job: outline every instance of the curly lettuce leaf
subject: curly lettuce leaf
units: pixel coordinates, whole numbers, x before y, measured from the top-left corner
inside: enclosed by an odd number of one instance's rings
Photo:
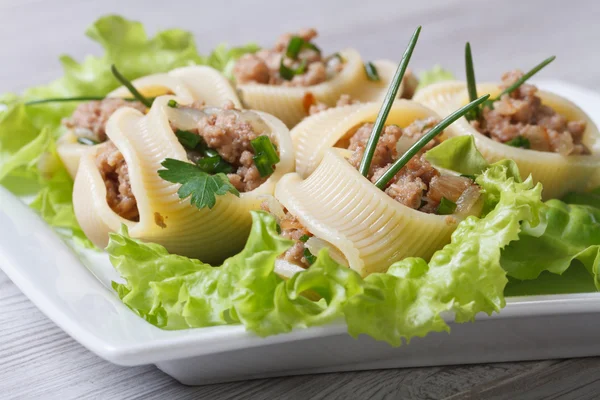
[[[419,84],[416,89],[417,91],[429,85],[439,82],[451,80],[455,79],[454,75],[451,72],[444,69],[439,65],[434,65],[430,70],[422,71],[419,75]]]
[[[148,321],[162,328],[175,329],[242,323],[249,330],[262,336],[287,332],[293,329],[325,324],[344,317],[351,335],[366,334],[399,346],[402,341],[434,331],[450,330],[442,316],[446,312],[454,313],[458,322],[471,321],[479,311],[491,314],[504,306],[504,291],[507,281],[506,274],[500,264],[501,249],[518,237],[522,221],[532,226],[543,225],[541,193],[541,185],[534,186],[530,178],[523,182],[512,174],[512,167],[501,162],[487,168],[476,180],[490,200],[491,210],[481,218],[470,217],[460,223],[449,244],[435,254],[430,262],[417,258],[408,258],[391,266],[388,272],[373,274],[363,279],[356,272],[336,263],[323,249],[311,267],[284,281],[274,273],[275,259],[293,243],[278,236],[275,218],[263,212],[253,212],[253,227],[245,249],[218,267],[212,267],[195,260],[168,254],[163,247],[130,239],[125,231],[112,235],[108,249],[112,263],[127,283],[113,285],[125,303]]]
[[[205,60],[206,64],[222,72],[225,76],[231,80],[234,80],[233,73],[233,69],[236,61],[245,54],[254,53],[261,48],[255,43],[251,43],[238,47],[229,47],[224,43],[217,46]]]
[[[519,280],[509,276],[509,282],[505,290],[505,297],[558,294],[585,293],[595,292],[597,289],[589,272],[580,262],[574,261],[568,269],[560,275],[554,274],[544,270],[535,280]]]
[[[198,55],[191,33],[176,29],[159,32],[154,38],[148,38],[141,24],[118,16],[107,16],[99,19],[85,33],[104,48],[105,54],[99,57],[91,56],[79,63],[69,56],[62,56],[61,61],[65,75],[48,85],[28,89],[22,97],[9,94],[3,95],[0,101],[8,106],[0,114],[0,183],[18,196],[35,197],[31,205],[48,223],[86,246],[91,246],[78,226],[73,210],[71,195],[72,181],[58,158],[54,149],[56,139],[62,132],[59,126],[61,119],[68,116],[75,107],[76,103],[52,103],[29,106],[22,104],[26,100],[54,97],[87,96],[103,96],[120,85],[110,71],[110,65],[115,63],[130,80],[153,73],[162,72],[178,67],[201,62],[202,58]]]
[[[170,29],[159,32],[152,38],[148,37],[142,24],[116,15],[109,15],[100,18],[86,30],[86,36],[101,45],[105,52],[103,56],[88,56],[81,64],[66,54],[60,57],[64,72],[64,76],[46,86],[31,89],[26,92],[26,98],[36,98],[78,96],[103,96],[120,85],[111,72],[110,67],[114,63],[123,75],[131,80],[143,76],[160,72],[165,72],[178,67],[202,63],[202,58],[198,53],[191,33],[178,29]]]
[[[477,149],[475,143],[473,136],[468,135],[466,136],[460,136],[444,141],[437,146],[426,152],[426,159],[433,165],[439,168],[443,168],[457,172],[461,174],[474,176],[480,174],[489,167],[489,164]]]
[[[119,234],[111,234],[107,250],[114,266],[127,283],[112,283],[124,303],[149,322],[164,329],[179,329],[241,323],[259,335],[266,335],[287,332],[294,328],[323,324],[341,316],[341,308],[349,296],[361,290],[361,280],[358,274],[336,263],[323,251],[310,269],[295,275],[291,280],[284,281],[274,273],[275,259],[293,243],[279,236],[275,217],[263,212],[252,212],[253,223],[250,237],[242,252],[226,260],[222,266],[212,267],[199,261],[168,253],[162,246],[131,239],[124,227]],[[302,296],[305,291],[313,291],[321,296],[320,300],[314,301]]]
[[[520,240],[513,243],[505,249],[502,255],[502,265],[510,276],[519,280],[530,280],[538,278],[543,271],[560,275],[564,273],[572,264],[576,260],[583,264],[598,289],[600,289],[598,274],[600,263],[600,209],[587,205],[567,204],[558,200],[551,200],[546,203],[545,217],[548,225],[542,234],[537,230],[525,225],[520,235]]]
[[[490,314],[499,311],[505,304],[504,289],[508,281],[500,263],[501,249],[513,241],[518,240],[521,223],[525,221],[534,226],[543,225],[542,211],[544,207],[541,197],[541,185],[533,185],[531,178],[523,182],[513,176],[509,166],[500,163],[491,166],[475,179],[487,195],[491,195],[497,201],[493,209],[481,218],[472,216],[461,222],[452,236],[452,242],[434,254],[430,262],[417,258],[408,258],[392,265],[386,274],[372,274],[365,278],[365,282],[370,285],[370,290],[351,298],[345,309],[346,318],[350,334],[356,336],[363,333],[399,346],[403,339],[409,340],[415,336],[423,336],[429,332],[450,330],[440,314],[446,311],[454,312],[456,322],[465,322],[473,319],[478,312]]]

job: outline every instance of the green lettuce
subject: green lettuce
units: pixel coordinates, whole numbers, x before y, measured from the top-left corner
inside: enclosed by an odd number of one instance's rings
[[[208,57],[204,60],[206,64],[222,72],[225,76],[231,80],[234,80],[233,73],[233,69],[236,61],[245,54],[254,53],[260,49],[259,45],[252,43],[238,47],[229,47],[225,44],[221,44],[216,47]]]
[[[419,74],[419,83],[416,89],[417,91],[421,89],[434,83],[451,80],[455,79],[454,75],[450,72],[443,69],[440,65],[436,65],[429,70],[423,71]]]
[[[576,260],[582,264],[588,272],[588,280],[594,282],[596,287],[600,289],[598,270],[600,263],[600,215],[600,209],[587,205],[570,204],[557,200],[551,200],[546,203],[545,217],[548,225],[541,235],[538,229],[532,229],[525,224],[518,240],[504,250],[502,257],[502,265],[510,276],[519,280],[530,280],[538,278],[542,272],[562,275]]]
[[[431,331],[450,330],[439,314],[446,311],[454,312],[456,322],[465,322],[473,319],[478,312],[490,314],[498,311],[505,305],[504,290],[507,282],[506,273],[500,265],[501,249],[518,238],[522,221],[528,221],[533,227],[544,223],[540,216],[544,206],[541,200],[541,185],[534,186],[531,179],[521,182],[519,178],[513,176],[509,167],[501,163],[489,167],[475,179],[483,190],[495,203],[491,211],[481,218],[471,216],[460,223],[452,236],[451,243],[435,253],[429,263],[422,259],[409,258],[392,265],[386,274],[372,274],[364,280],[372,286],[370,291],[352,298],[347,305],[346,313],[349,332],[354,336],[365,333],[379,340],[384,340],[394,345],[399,345],[403,338],[408,340],[414,336],[423,336]]]
[[[28,89],[22,96],[7,94],[0,97],[0,102],[8,107],[0,113],[0,183],[15,194],[34,201],[30,205],[52,226],[81,243],[90,246],[78,225],[74,215],[71,195],[73,183],[55,152],[55,142],[64,131],[60,127],[60,121],[71,114],[77,104],[72,102],[42,104],[26,106],[22,103],[31,100],[58,97],[89,96],[104,96],[120,85],[109,68],[113,64],[117,65],[122,74],[130,79],[194,64],[208,64],[220,70],[231,70],[236,59],[247,52],[256,51],[257,47],[253,45],[228,49],[225,45],[218,46],[208,58],[198,54],[192,34],[178,29],[163,30],[150,39],[141,24],[115,15],[99,18],[86,32],[87,36],[102,46],[105,53],[101,56],[90,56],[79,62],[64,54],[60,59],[64,72],[63,76],[49,84]]]
[[[180,329],[229,324],[244,324],[248,330],[262,336],[287,332],[293,329],[319,325],[344,318],[351,336],[366,334],[394,345],[400,345],[404,339],[449,329],[441,314],[453,312],[457,322],[470,321],[480,312],[490,313],[499,311],[505,304],[503,292],[507,282],[506,274],[500,264],[501,249],[512,241],[517,240],[523,221],[532,226],[543,225],[542,213],[541,186],[521,179],[507,163],[498,163],[487,167],[476,179],[490,206],[490,210],[480,218],[472,216],[461,222],[452,236],[452,242],[436,253],[428,263],[425,259],[409,258],[392,265],[387,273],[372,274],[363,279],[356,272],[334,262],[325,249],[320,252],[315,263],[285,282],[274,273],[275,259],[293,244],[278,235],[275,217],[263,212],[254,212],[252,229],[245,250],[216,267],[168,253],[162,246],[144,243],[129,237],[126,230],[111,235],[107,250],[115,267],[126,282],[112,284],[123,302],[150,323],[165,329]],[[468,152],[471,142],[460,139],[460,147],[452,143],[446,145],[448,152]]]
[[[349,296],[361,290],[361,280],[358,274],[336,263],[323,251],[310,269],[285,282],[274,273],[275,259],[293,243],[279,236],[274,217],[264,212],[252,212],[253,223],[251,233],[244,250],[235,256],[226,260],[222,266],[212,267],[199,261],[168,253],[163,246],[138,241],[129,237],[124,227],[119,234],[111,234],[107,251],[114,266],[127,283],[112,283],[115,289],[125,304],[149,322],[164,329],[179,329],[241,323],[261,336],[286,332],[296,327],[304,327],[323,324],[341,316],[341,307]],[[313,301],[299,294],[312,291],[321,295],[321,300]]]

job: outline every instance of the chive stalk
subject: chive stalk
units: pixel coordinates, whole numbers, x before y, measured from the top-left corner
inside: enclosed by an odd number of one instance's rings
[[[152,102],[144,96],[134,87],[132,83],[128,80],[119,72],[114,64],[111,66],[111,70],[116,79],[127,88],[134,97],[148,108],[152,107]]]
[[[534,75],[546,66],[556,59],[556,56],[551,56],[540,63],[533,68],[525,74],[509,87],[505,89],[496,97],[494,101],[499,100],[503,95],[512,93],[515,90]]]
[[[473,101],[446,117],[439,123],[415,142],[401,157],[396,160],[383,176],[378,179],[375,184],[377,187],[383,190],[389,182],[408,162],[415,155],[436,136],[454,122],[463,116],[468,112],[474,108],[477,107],[489,98],[489,93]]]
[[[485,102],[483,107],[493,108],[493,103],[499,100],[503,95],[511,93],[519,87],[534,75],[550,63],[555,60],[556,56],[551,56],[540,63],[533,68],[525,74],[515,82],[507,88],[502,91],[498,96]]]
[[[40,104],[56,102],[68,102],[91,101],[98,101],[106,99],[104,96],[80,96],[78,97],[55,98],[51,98],[29,101],[24,103],[26,106]],[[123,100],[129,100],[128,98]]]
[[[478,98],[477,93],[476,82],[472,55],[470,43],[468,41],[465,46],[465,56],[466,78],[469,97],[469,101],[473,101]],[[474,109],[470,112],[464,116],[469,120],[478,120],[480,116],[480,107]]]
[[[359,167],[359,171],[363,176],[367,177],[375,150],[380,136],[394,101],[396,99],[399,88],[416,44],[421,30],[421,25],[414,32],[405,51],[390,85],[382,106],[375,122]]]
[[[380,77],[377,69],[373,63],[371,62],[366,62],[364,66],[365,70],[368,80],[373,81],[380,81]]]

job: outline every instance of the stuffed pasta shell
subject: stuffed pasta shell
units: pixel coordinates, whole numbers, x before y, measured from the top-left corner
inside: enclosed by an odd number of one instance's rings
[[[346,139],[350,144],[348,148],[330,147],[324,150],[322,160],[311,174],[304,179],[297,173],[285,175],[276,186],[275,198],[281,205],[272,202],[262,205],[278,217],[283,236],[295,240],[295,244],[284,256],[284,262],[278,263],[283,275],[295,269],[286,265],[305,267],[310,265],[311,257],[324,247],[328,247],[333,258],[365,276],[371,273],[384,271],[394,262],[409,256],[428,258],[448,242],[458,222],[467,215],[480,214],[483,204],[479,187],[470,178],[439,171],[425,159],[424,151],[436,145],[437,141],[432,141],[416,155],[388,182],[383,191],[373,184],[381,177],[404,152],[402,137],[412,140],[430,130],[437,121],[431,117],[424,121],[417,120],[406,126],[388,125],[379,139],[367,178],[360,174],[358,168],[365,149],[365,144],[371,132],[371,128],[359,128]]]
[[[63,124],[68,131],[59,140],[57,151],[68,171],[74,177],[77,171],[81,154],[91,145],[107,141],[106,124],[110,116],[117,110],[124,107],[134,108],[142,112],[147,112],[147,107],[139,101],[128,101],[124,98],[130,98],[131,94],[127,88],[121,87],[108,94],[104,100],[90,101],[79,104],[71,116],[63,120]],[[152,98],[162,95],[169,94],[175,95],[185,103],[199,102],[210,106],[219,106],[227,101],[231,101],[237,109],[242,107],[234,89],[226,78],[221,75],[217,70],[204,66],[191,66],[176,69],[166,73],[155,74],[137,79],[132,82],[133,86],[145,97]]]
[[[364,148],[364,144],[370,133],[381,105],[377,103],[364,103],[332,108],[308,117],[290,131],[295,150],[296,164],[296,171],[303,177],[310,175],[317,167],[330,147],[336,147],[354,150],[359,146]],[[438,115],[430,109],[418,103],[408,100],[397,100],[393,105],[386,121],[386,129],[382,140],[389,145],[388,151],[395,151],[394,146],[404,151],[417,140],[427,128],[438,122]]]
[[[381,60],[365,65],[359,53],[353,49],[346,49],[327,57],[322,54],[320,49],[312,42],[318,33],[313,29],[301,30],[297,35],[288,34],[282,35],[272,49],[264,49],[254,54],[246,54],[235,63],[233,73],[240,96],[244,104],[249,108],[261,110],[275,115],[291,128],[309,114],[310,106],[318,102],[332,107],[342,95],[347,95],[358,101],[366,102],[382,99],[388,84],[396,69],[395,63],[385,60]],[[398,93],[403,94],[403,86]],[[407,94],[413,89],[408,89]]]
[[[524,178],[531,175],[535,181],[543,184],[544,199],[559,198],[568,192],[585,190],[592,184],[600,166],[600,135],[594,123],[577,105],[562,97],[549,92],[540,90],[534,85],[525,83],[509,93],[497,98],[499,94],[518,80],[523,75],[519,70],[505,73],[500,84],[477,84],[477,92],[482,93],[490,93],[496,100],[489,106],[482,108],[478,118],[470,121],[463,117],[446,131],[447,136],[474,135],[479,151],[491,162],[510,158],[516,162]],[[459,82],[444,82],[432,85],[416,93],[415,100],[435,110],[442,116],[446,116],[455,108],[465,104],[470,100],[465,83]]]
[[[113,113],[106,125],[107,142],[89,148],[84,154],[75,180],[73,198],[76,217],[88,238],[99,247],[107,246],[109,232],[117,232],[122,224],[128,225],[130,236],[165,246],[170,252],[199,259],[205,262],[216,263],[237,252],[243,247],[251,225],[250,210],[260,208],[261,196],[273,193],[276,182],[294,168],[293,150],[287,127],[275,117],[259,111],[239,110],[230,102],[222,108],[203,107],[195,103],[186,105],[182,99],[169,96],[159,96],[146,114],[132,107],[123,107]],[[235,190],[218,195],[212,207],[198,208],[187,199],[180,197],[182,185],[162,179],[158,172],[167,158],[185,165],[194,165],[212,174],[222,172],[239,193],[239,197],[233,194]],[[279,160],[265,175],[259,167],[255,146],[256,141],[265,139],[276,150]]]

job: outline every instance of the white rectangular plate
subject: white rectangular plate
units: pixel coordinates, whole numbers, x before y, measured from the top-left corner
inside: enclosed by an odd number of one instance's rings
[[[522,297],[509,299],[506,308],[499,314],[491,317],[483,316],[474,323],[456,325],[450,322],[452,334],[436,333],[395,349],[368,337],[350,338],[343,322],[321,327],[299,330],[283,335],[261,338],[245,331],[242,326],[228,326],[176,331],[163,331],[147,323],[124,306],[110,287],[110,280],[118,279],[105,254],[88,251],[77,254],[30,209],[4,189],[0,189],[0,267],[34,304],[71,336],[91,351],[111,362],[122,365],[156,364],[159,368],[185,384],[201,384],[273,376],[353,370],[571,357],[600,355],[600,293]],[[562,82],[539,82],[542,87],[571,99],[583,108],[598,124],[600,120],[600,95]]]

